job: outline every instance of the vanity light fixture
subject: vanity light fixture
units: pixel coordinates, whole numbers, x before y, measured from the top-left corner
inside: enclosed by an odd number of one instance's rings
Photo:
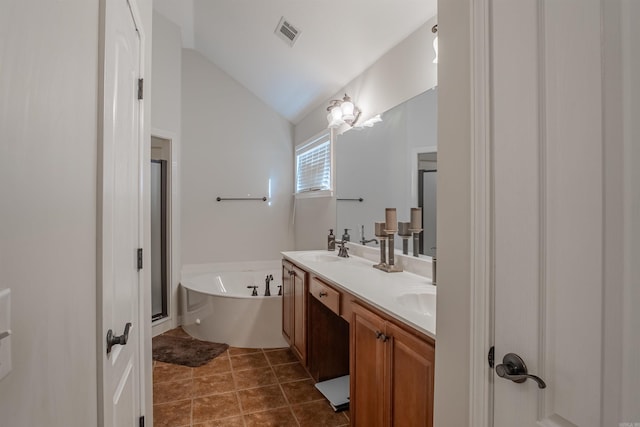
[[[382,122],[382,119],[380,114],[377,115],[365,121],[354,126],[354,128],[360,130],[366,127],[372,127],[377,123]]]
[[[329,128],[337,128],[346,123],[350,126],[354,126],[358,119],[361,113],[360,109],[354,105],[350,97],[346,93],[342,99],[335,99],[330,101],[327,110],[329,113],[327,117]]]
[[[433,59],[433,63],[436,64],[438,63],[438,38],[437,34],[438,30],[438,25],[436,24],[431,28],[432,33],[436,34],[436,35],[433,41],[433,48],[435,52],[435,58]]]

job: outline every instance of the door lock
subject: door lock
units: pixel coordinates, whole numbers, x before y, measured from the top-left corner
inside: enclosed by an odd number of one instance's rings
[[[516,383],[522,383],[529,379],[531,379],[537,383],[539,388],[542,389],[546,388],[546,383],[542,379],[535,375],[529,374],[526,366],[523,360],[517,354],[509,353],[503,357],[503,363],[496,366],[495,368],[496,374],[500,377],[510,380]]]

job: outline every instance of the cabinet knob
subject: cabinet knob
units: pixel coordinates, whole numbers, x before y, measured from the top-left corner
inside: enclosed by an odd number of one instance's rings
[[[384,342],[387,342],[389,338],[389,337],[380,331],[375,331],[376,339],[380,339]]]
[[[320,291],[319,293],[319,297],[321,298],[329,295],[328,294],[326,291]]]

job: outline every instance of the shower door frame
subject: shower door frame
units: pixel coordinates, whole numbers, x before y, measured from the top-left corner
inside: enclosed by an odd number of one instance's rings
[[[167,297],[168,313],[167,317],[154,321],[151,320],[151,314],[149,314],[149,321],[152,327],[152,337],[163,333],[178,326],[180,321],[179,309],[178,286],[180,280],[181,264],[180,202],[180,137],[178,133],[167,129],[152,127],[150,132],[151,138],[151,144],[147,147],[150,158],[167,160],[167,222],[166,226],[167,238],[167,248],[166,267],[168,284],[167,285],[168,299]],[[161,149],[161,153],[156,153],[157,149]],[[161,140],[161,144],[156,141]]]
[[[423,214],[423,230],[419,236],[419,254],[426,255],[424,245],[424,238],[426,230],[424,219],[425,210],[424,205],[425,202],[424,197],[424,177],[425,173],[436,173],[436,183],[437,181],[437,168],[435,169],[418,169],[418,204],[417,206],[423,209],[422,216]],[[437,183],[436,186],[437,189]]]
[[[168,204],[170,199],[168,192],[168,160],[161,160],[151,159],[151,163],[160,164],[160,221],[161,235],[160,239],[161,277],[161,288],[162,308],[160,313],[154,313],[153,304],[153,267],[152,271],[152,322],[163,320],[169,318],[169,294],[168,290],[170,283],[169,279],[168,258],[169,251],[168,244],[168,237],[169,231],[167,226],[168,222],[167,216],[169,209]],[[153,261],[153,251],[152,254],[152,263]]]

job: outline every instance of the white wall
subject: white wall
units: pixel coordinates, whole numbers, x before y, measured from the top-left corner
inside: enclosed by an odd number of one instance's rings
[[[26,2],[17,0],[0,2],[1,53],[0,82],[0,145],[0,191],[2,202],[0,206],[0,287],[12,288],[13,372],[0,383],[0,412],[3,426],[16,427],[31,425],[81,426],[96,424],[96,330],[95,229],[96,207],[98,2]]]
[[[336,93],[335,98],[340,98],[347,92],[363,112],[360,120],[364,120],[389,109],[437,85],[437,65],[432,63],[434,56],[432,45],[434,35],[430,30],[438,19],[434,17],[384,55],[369,68],[342,89]],[[336,227],[335,199],[326,198],[322,199],[304,199],[296,201],[295,236],[296,249],[318,249],[325,248],[328,229]],[[296,125],[294,138],[297,145],[327,127],[327,103],[320,106]]]
[[[434,54],[432,43],[435,36],[431,31],[432,26],[438,22],[435,16],[390,50],[370,67],[337,92],[333,98],[342,98],[345,92],[349,94],[355,103],[363,111],[361,121],[386,111],[399,104],[437,85],[437,64],[433,64]],[[295,142],[300,143],[327,127],[327,110],[328,100],[298,123],[295,128]]]
[[[636,24],[640,18],[640,3],[633,0],[621,0],[622,42],[622,84],[624,168],[624,225],[625,247],[624,261],[623,320],[622,327],[623,335],[622,360],[623,378],[621,392],[623,399],[620,419],[625,422],[629,421],[640,422],[640,409],[636,398],[640,385],[640,368],[637,363],[640,352],[640,297],[640,263],[637,262],[640,256],[640,170],[637,166],[640,162],[640,96],[640,46],[637,42],[640,38],[640,27]],[[618,52],[614,45],[613,52]]]
[[[45,426],[84,427],[97,425],[97,362],[96,312],[96,213],[99,2],[82,0],[61,2],[4,0],[0,4],[0,176],[0,288],[12,288],[12,338],[13,372],[0,382],[0,424],[4,427]],[[151,31],[150,0],[138,0],[146,30]]]
[[[317,198],[296,199],[295,212],[295,250],[314,250],[327,248],[327,237],[329,233],[329,229],[333,229],[337,240],[341,238],[343,230],[337,233],[336,216],[336,197],[319,197]]]
[[[291,225],[291,215],[293,184],[293,149],[291,124],[216,66],[194,50],[184,49],[182,57],[182,237],[182,260],[185,265],[211,262],[280,259],[279,251],[293,248],[293,231]],[[267,197],[271,181],[271,198],[269,202],[255,201],[216,201],[216,197]]]
[[[152,112],[151,116],[152,134],[170,141],[168,157],[170,174],[170,214],[171,220],[169,242],[171,249],[171,270],[169,300],[170,307],[168,320],[160,323],[156,322],[153,327],[153,334],[156,335],[178,326],[179,307],[178,294],[181,266],[181,212],[180,185],[181,163],[180,159],[181,143],[182,44],[181,29],[162,15],[154,12],[153,17],[152,94]]]
[[[182,46],[181,31],[179,27],[159,13],[153,12],[153,33],[152,78],[152,106],[151,123],[153,128],[174,132],[179,135],[181,127],[181,67]]]
[[[472,4],[466,0],[438,1],[439,34],[438,137],[439,142],[438,159],[438,204],[437,208],[438,262],[438,302],[437,306],[438,332],[436,351],[434,421],[434,426],[469,426],[470,359],[470,284],[471,266],[470,262],[471,230],[471,113],[472,97],[470,85],[471,79],[470,15]]]
[[[604,384],[603,397],[603,425],[615,425],[624,420],[634,420],[634,418],[620,418],[621,402],[625,394],[623,385],[624,377],[629,378],[629,366],[624,364],[625,354],[621,349],[624,338],[624,330],[621,326],[624,321],[624,302],[628,297],[625,293],[625,254],[625,236],[632,236],[625,228],[624,196],[625,178],[624,158],[632,159],[631,153],[626,153],[623,141],[624,136],[623,89],[624,83],[622,65],[624,49],[619,49],[623,31],[623,17],[621,11],[621,1],[609,1],[603,11],[603,30],[604,41],[603,45],[605,86],[602,93],[604,104],[604,136],[612,142],[604,145],[604,232],[602,237],[604,246],[604,281],[609,285],[604,287],[603,304],[605,321],[602,338],[604,360],[610,362],[602,365],[603,376],[608,379]],[[633,397],[625,398],[627,401]]]

